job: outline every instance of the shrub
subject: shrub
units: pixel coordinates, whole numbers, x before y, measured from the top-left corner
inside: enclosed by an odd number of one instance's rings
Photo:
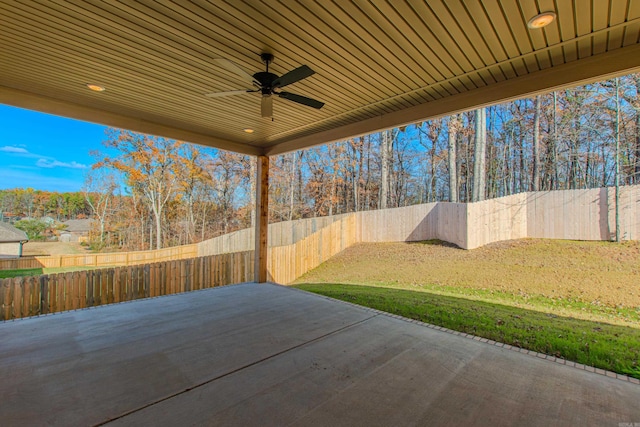
[[[48,226],[45,222],[37,219],[24,219],[16,222],[14,225],[17,228],[24,231],[27,235],[30,240],[44,240],[44,236],[42,234],[47,228]]]

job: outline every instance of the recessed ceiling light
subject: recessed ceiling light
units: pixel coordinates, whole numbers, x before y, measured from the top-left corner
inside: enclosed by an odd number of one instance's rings
[[[90,90],[98,92],[102,92],[105,91],[105,87],[99,85],[88,83],[86,85]]]
[[[544,12],[535,16],[528,21],[527,26],[532,29],[536,29],[544,27],[548,25],[554,21],[557,15],[553,12]]]
[[[249,134],[254,133],[254,129],[249,128],[245,128],[244,130],[243,128],[243,131]]]

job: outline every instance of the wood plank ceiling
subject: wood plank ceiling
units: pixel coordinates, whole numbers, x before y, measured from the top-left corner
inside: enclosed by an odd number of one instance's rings
[[[216,0],[206,1],[0,0],[0,102],[8,104],[251,154],[275,154],[371,132],[548,90],[639,70],[640,0]],[[242,78],[215,63],[216,58],[227,58],[251,74],[265,69],[258,56],[262,51],[276,55],[270,70],[279,75],[306,63],[317,74],[287,87],[289,91],[321,100],[327,104],[319,111],[284,99],[274,99],[274,120],[260,118],[260,94],[250,93],[222,98],[207,98],[204,93],[245,88]],[[557,20],[544,29],[529,29],[526,21],[543,10],[556,12]],[[86,82],[106,87],[100,94],[87,89]],[[247,128],[256,130],[251,134],[242,131]]]

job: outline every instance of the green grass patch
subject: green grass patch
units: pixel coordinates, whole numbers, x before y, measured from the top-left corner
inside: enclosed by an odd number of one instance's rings
[[[596,367],[631,376],[640,379],[640,329],[627,326],[563,316],[515,306],[454,296],[431,293],[423,289],[419,291],[359,285],[301,283],[294,286],[297,288],[409,318],[463,332]]]
[[[22,269],[4,270],[0,270],[0,278],[9,278],[27,276],[36,276],[46,274],[50,274],[63,273],[77,271],[83,271],[107,268],[111,268],[112,267],[104,266],[97,267],[91,266],[76,266],[74,267],[62,267],[44,268]]]
[[[22,269],[4,270],[0,270],[0,278],[9,278],[27,276],[34,276],[43,274],[43,268],[35,268],[31,269]]]
[[[599,304],[588,303],[578,298],[550,297],[522,292],[515,293],[508,291],[459,287],[446,285],[424,284],[410,286],[402,284],[381,282],[370,284],[377,287],[412,290],[434,294],[456,297],[477,301],[506,305],[534,310],[557,315],[573,317],[581,319],[633,326],[640,326],[640,307],[627,307],[621,306],[615,307]]]

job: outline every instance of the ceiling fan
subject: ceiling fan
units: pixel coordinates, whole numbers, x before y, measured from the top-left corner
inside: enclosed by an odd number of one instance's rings
[[[304,105],[319,109],[324,105],[324,103],[314,99],[284,91],[280,91],[281,88],[297,82],[316,73],[306,65],[301,66],[281,76],[269,72],[269,64],[273,61],[274,55],[267,53],[262,53],[260,56],[266,67],[266,71],[254,73],[252,76],[230,60],[224,59],[214,59],[213,61],[220,66],[238,75],[251,87],[247,89],[243,89],[221,92],[208,93],[204,96],[211,97],[222,97],[247,93],[260,92],[262,96],[261,105],[261,113],[262,117],[272,118],[273,112],[273,95]]]

